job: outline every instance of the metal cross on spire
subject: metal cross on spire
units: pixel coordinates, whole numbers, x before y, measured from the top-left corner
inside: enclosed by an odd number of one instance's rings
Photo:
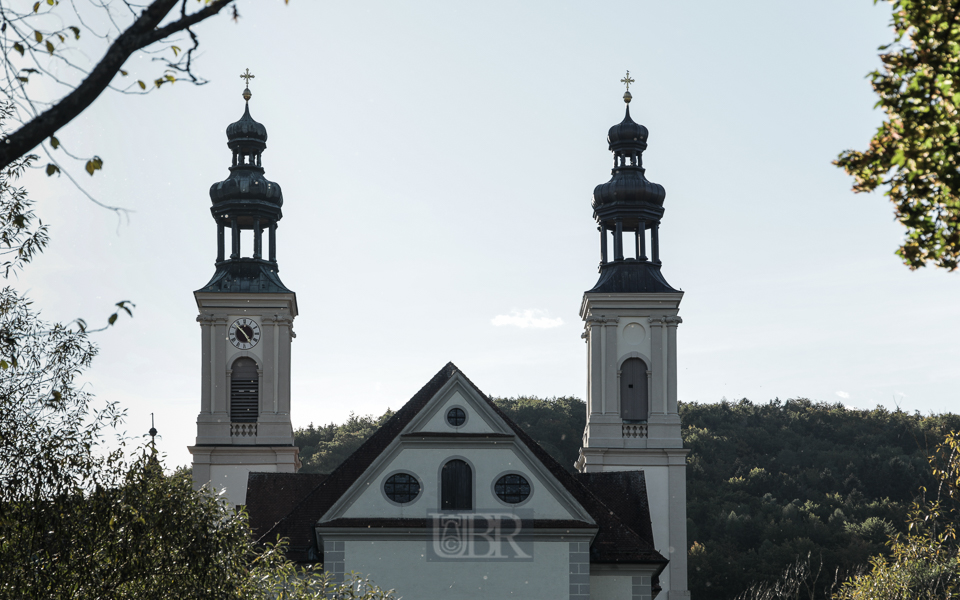
[[[629,92],[629,88],[630,84],[636,81],[630,77],[629,70],[626,71],[626,75],[623,79],[619,80],[626,85],[626,91],[623,97],[625,103],[629,104],[632,98],[632,94]]]
[[[241,78],[246,80],[246,87],[243,92],[243,97],[247,103],[252,96],[252,94],[249,89],[249,80],[255,78],[255,75],[250,72],[248,67],[244,73],[240,75]]]

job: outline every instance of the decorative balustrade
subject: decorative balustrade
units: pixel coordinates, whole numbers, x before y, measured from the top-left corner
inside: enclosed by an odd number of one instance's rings
[[[257,437],[257,423],[235,423],[231,423],[231,437]]]
[[[624,423],[622,426],[622,437],[627,438],[647,438],[647,423]]]

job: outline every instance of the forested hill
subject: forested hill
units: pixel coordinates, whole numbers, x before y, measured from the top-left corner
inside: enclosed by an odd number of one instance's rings
[[[870,556],[884,551],[888,534],[903,529],[907,507],[921,486],[932,482],[926,457],[947,431],[960,429],[960,416],[952,414],[924,416],[880,409],[869,411],[847,409],[840,405],[793,400],[757,404],[744,400],[709,404],[680,403],[684,445],[692,450],[688,460],[688,527],[690,547],[690,587],[695,598],[731,599],[755,582],[774,579],[799,557],[811,555],[816,564],[822,559],[824,576],[865,564]],[[553,456],[570,469],[576,459],[585,422],[585,404],[572,397],[545,399],[533,398],[493,399],[497,404]],[[352,416],[344,425],[311,426],[294,432],[306,472],[330,472],[391,415],[390,411],[378,418]]]

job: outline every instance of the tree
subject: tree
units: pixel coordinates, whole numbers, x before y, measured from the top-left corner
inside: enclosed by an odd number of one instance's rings
[[[253,600],[343,598],[387,600],[394,596],[357,575],[338,585],[317,566],[300,567],[285,559],[283,541],[260,549],[254,544],[245,513],[236,513],[209,490],[195,491],[187,472],[166,475],[153,448],[142,449],[132,460],[126,458],[126,439],[109,445],[124,414],[114,402],[99,406],[78,379],[98,352],[82,319],[66,324],[43,322],[29,300],[8,286],[0,289],[0,599],[61,598],[217,598]],[[33,158],[25,157],[0,170],[0,238],[7,258],[4,276],[24,266],[46,245],[46,228],[34,218],[28,195],[13,182]],[[128,306],[124,301],[108,319],[108,328]]]
[[[896,253],[912,270],[930,263],[953,271],[960,260],[960,83],[960,0],[892,0],[895,41],[880,48],[883,68],[869,73],[873,87],[879,97],[877,105],[885,111],[886,119],[878,129],[865,151],[847,150],[833,163],[855,178],[854,192],[870,192],[882,187],[895,206],[895,217],[907,228],[906,239]]]
[[[834,600],[928,600],[956,598],[960,593],[960,544],[957,537],[957,524],[960,517],[960,434],[952,431],[930,459],[937,482],[932,498],[923,497],[913,503],[908,522],[908,532],[891,538],[891,556],[877,556],[872,559],[870,571],[846,581]],[[930,490],[923,488],[924,496]]]
[[[13,105],[12,118],[20,127],[3,137],[0,146],[0,169],[4,169],[47,140],[52,149],[66,151],[56,133],[79,115],[110,87],[128,93],[144,93],[182,78],[195,83],[205,83],[192,72],[194,55],[200,41],[192,28],[231,5],[234,20],[239,16],[233,0],[153,0],[144,5],[125,0],[62,3],[58,0],[40,0],[31,5],[27,2],[0,5],[0,42],[4,56],[0,90]],[[128,77],[124,65],[134,53],[141,50],[152,53],[163,64],[163,72],[148,85],[141,79],[116,87],[116,76]],[[49,100],[37,96],[44,90],[31,90],[30,84],[42,77],[55,89],[66,91],[65,95]],[[91,175],[104,164],[101,158],[94,156],[85,160],[85,168]],[[53,156],[47,168],[48,176],[62,171]],[[180,48],[176,36],[185,32],[190,45],[185,51]],[[97,63],[85,64],[84,55],[95,55],[102,54]],[[200,9],[189,11],[190,5],[200,5]],[[88,39],[93,47],[80,47]],[[105,52],[99,45],[108,42]]]

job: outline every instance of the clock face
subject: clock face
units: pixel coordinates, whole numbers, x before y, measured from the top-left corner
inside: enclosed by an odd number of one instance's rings
[[[228,335],[231,343],[237,348],[243,350],[247,350],[256,346],[260,339],[261,333],[259,326],[254,320],[247,318],[241,318],[233,322],[229,329]]]

